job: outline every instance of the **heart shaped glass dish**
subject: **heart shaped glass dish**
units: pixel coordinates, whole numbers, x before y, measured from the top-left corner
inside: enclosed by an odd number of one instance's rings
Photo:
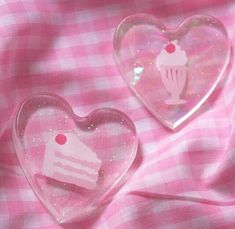
[[[96,110],[85,117],[79,117],[74,114],[72,109],[66,101],[57,95],[47,94],[37,94],[26,99],[21,105],[15,119],[13,131],[13,139],[18,158],[26,176],[33,190],[57,221],[61,223],[74,221],[86,217],[99,207],[106,197],[114,194],[117,184],[121,184],[123,176],[131,165],[136,155],[138,144],[135,127],[131,120],[124,114],[118,110],[106,108]]]
[[[122,76],[128,85],[136,95],[153,115],[169,128],[175,129],[187,120],[208,98],[216,88],[225,73],[229,63],[231,52],[231,47],[227,32],[223,24],[217,19],[213,17],[204,15],[196,15],[188,18],[174,29],[167,29],[162,22],[153,16],[146,14],[136,14],[125,18],[120,24],[114,34],[114,46],[115,60]]]

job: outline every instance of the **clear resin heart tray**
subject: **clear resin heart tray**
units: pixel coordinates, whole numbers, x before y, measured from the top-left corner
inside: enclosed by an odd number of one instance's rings
[[[152,113],[157,118],[164,124],[171,129],[175,129],[187,120],[208,98],[216,88],[226,72],[230,58],[230,50],[231,48],[227,32],[223,24],[217,19],[211,16],[199,15],[191,16],[174,29],[169,29],[165,27],[161,21],[151,15],[143,14],[137,14],[128,17],[121,22],[116,31],[114,37],[114,50],[116,63],[125,81],[135,94]]]
[[[124,114],[117,110],[106,108],[96,110],[85,117],[79,117],[74,114],[72,109],[68,103],[59,96],[48,94],[37,94],[26,99],[22,104],[19,109],[15,119],[13,131],[13,138],[18,158],[26,176],[33,190],[39,198],[58,222],[69,222],[82,219],[87,217],[100,207],[107,197],[114,194],[118,184],[120,185],[123,180],[122,178],[131,165],[136,155],[138,144],[135,127],[130,119]]]

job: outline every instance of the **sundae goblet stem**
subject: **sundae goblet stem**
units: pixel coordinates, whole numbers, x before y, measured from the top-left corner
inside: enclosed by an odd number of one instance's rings
[[[172,100],[176,101],[180,100],[180,94],[176,93],[171,93]]]

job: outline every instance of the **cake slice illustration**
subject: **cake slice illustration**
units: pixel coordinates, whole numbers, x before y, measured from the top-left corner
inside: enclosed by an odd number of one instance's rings
[[[95,189],[97,183],[100,167],[101,169],[101,160],[97,156],[90,148],[80,141],[75,133],[69,132],[55,132],[48,140],[45,150],[43,165],[43,169],[42,173],[46,176],[61,182],[66,183],[74,184],[89,190]]]
[[[161,52],[157,57],[156,62],[157,67],[160,72],[162,81],[167,91],[171,94],[171,98],[165,101],[165,103],[171,105],[184,104],[186,101],[180,98],[182,92],[186,84],[187,76],[187,61],[188,61],[186,53],[178,44],[177,40],[173,40],[175,41],[170,42],[164,46]]]

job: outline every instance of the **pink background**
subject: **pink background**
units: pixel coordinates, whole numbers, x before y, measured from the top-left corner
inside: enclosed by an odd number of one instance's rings
[[[112,52],[112,40],[114,29],[124,17],[134,13],[150,13],[165,20],[168,25],[174,26],[186,17],[196,13],[204,13],[218,17],[226,25],[233,44],[235,40],[235,1],[206,0],[190,1],[163,0],[155,1],[144,0],[136,1],[129,0],[121,1],[108,0],[94,1],[57,0],[53,1],[40,0],[30,1],[10,0],[0,2],[0,132],[4,132],[0,140],[0,228],[23,229],[84,228],[235,228],[235,163],[234,144],[235,132],[234,128],[235,70],[231,70],[222,92],[212,104],[203,106],[199,115],[195,116],[193,120],[180,131],[174,134],[158,122],[144,107],[127,87],[115,65]],[[45,91],[57,93],[70,102],[77,114],[84,115],[99,107],[113,107],[124,111],[135,122],[140,142],[140,148],[135,164],[136,170],[110,203],[96,215],[87,220],[76,224],[63,226],[57,225],[30,189],[17,160],[11,136],[12,116],[20,100],[29,94]],[[149,195],[143,195],[147,191]]]

